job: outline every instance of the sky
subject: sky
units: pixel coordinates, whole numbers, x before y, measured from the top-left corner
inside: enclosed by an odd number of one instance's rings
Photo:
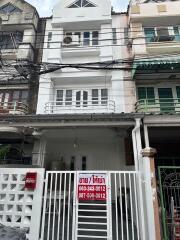
[[[25,0],[37,8],[38,11],[41,17],[51,16],[53,6],[54,6],[57,1],[61,1],[59,0]],[[128,4],[128,0],[112,0],[113,8],[116,11],[126,11],[127,5]]]

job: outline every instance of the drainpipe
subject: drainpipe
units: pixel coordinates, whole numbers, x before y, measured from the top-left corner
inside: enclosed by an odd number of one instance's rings
[[[135,170],[138,171],[139,169],[139,155],[142,149],[141,138],[140,130],[141,122],[141,118],[137,118],[136,120],[135,118],[135,126],[133,130],[132,131],[133,150],[134,156],[135,166]]]

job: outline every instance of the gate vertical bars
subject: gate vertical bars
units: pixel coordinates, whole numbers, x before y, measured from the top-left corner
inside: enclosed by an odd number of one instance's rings
[[[107,188],[108,190],[106,203],[99,202],[97,211],[91,207],[98,203],[78,202],[77,192],[78,178],[79,172],[63,171],[59,172],[55,171],[53,172],[47,172],[46,176],[44,192],[44,197],[43,210],[42,223],[41,240],[79,240],[84,238],[78,234],[79,227],[83,224],[85,233],[90,229],[94,233],[94,237],[108,240],[131,240],[129,239],[145,240],[141,237],[140,228],[141,230],[140,222],[141,214],[139,198],[139,183],[138,181],[139,173],[134,171],[105,171],[108,177]],[[95,218],[94,212],[98,212],[99,219],[95,224],[99,227],[93,229],[93,220],[88,220]],[[82,223],[79,218],[79,213],[82,213],[84,211],[83,216],[86,221]],[[107,236],[103,234],[98,237],[98,229],[100,229],[100,232],[108,231]],[[84,171],[80,173],[89,173],[104,173],[97,171]],[[90,236],[86,235],[88,240],[93,238]],[[104,228],[104,224],[108,228]],[[102,213],[102,212],[106,212],[106,214]]]
[[[171,236],[170,237],[171,231],[171,224],[173,221],[173,219],[171,219],[174,214],[175,213],[172,214],[169,208],[170,208],[171,204],[171,200],[173,197],[174,205],[174,210],[177,211],[178,220],[180,225],[179,210],[180,212],[180,200],[179,196],[180,182],[180,167],[178,166],[159,166],[158,169],[159,184],[160,192],[160,200],[162,212],[162,220],[163,234],[163,238],[164,240],[168,240]]]

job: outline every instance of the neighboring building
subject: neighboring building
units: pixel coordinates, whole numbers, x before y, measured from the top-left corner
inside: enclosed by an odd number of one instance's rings
[[[179,181],[180,164],[179,160],[180,156],[179,145],[180,121],[179,117],[180,107],[180,60],[179,56],[180,50],[180,28],[179,21],[180,15],[179,11],[180,5],[180,1],[132,1],[129,10],[129,27],[130,44],[132,47],[132,55],[134,59],[132,74],[132,79],[136,86],[136,91],[135,95],[136,99],[135,110],[138,113],[144,113],[143,122],[146,147],[150,146],[157,149],[157,155],[155,160],[157,177],[159,184],[158,186],[161,197],[162,221],[163,225],[164,239],[178,239],[177,228],[178,224],[172,225],[177,219],[172,217],[179,215],[179,210],[180,204],[178,194],[180,184]]]
[[[42,48],[44,39],[45,19],[40,19],[38,13],[34,7],[25,1],[19,0],[0,0],[0,17],[1,21],[0,30],[0,55],[1,59],[0,80],[0,118],[4,119],[5,116],[11,116],[33,114],[36,112],[37,99],[39,80],[39,76],[35,74],[31,74],[27,73],[26,67],[28,64],[41,62]],[[2,128],[0,131],[0,143],[2,146],[7,145],[11,148],[6,158],[6,163],[31,163],[31,156],[32,140],[27,140],[23,133],[24,129],[17,131],[14,129]]]

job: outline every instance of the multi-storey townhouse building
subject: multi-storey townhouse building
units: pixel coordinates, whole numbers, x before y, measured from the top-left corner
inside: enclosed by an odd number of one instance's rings
[[[45,19],[40,19],[38,13],[34,7],[25,1],[13,1],[2,0],[0,3],[0,57],[1,61],[0,78],[0,117],[2,120],[7,116],[21,116],[35,113],[36,111],[37,100],[39,79],[38,75],[32,74],[28,72],[28,65],[41,61],[42,50],[45,24]],[[6,128],[1,128],[0,141],[2,153],[6,149],[8,153],[6,157],[1,156],[1,161],[4,159],[6,163],[31,163],[31,157],[32,139],[27,139],[24,135],[24,129]]]
[[[132,80],[135,84],[135,99],[136,97],[135,111],[139,113],[144,113],[143,121],[144,125],[145,145],[153,147],[157,149],[157,155],[155,160],[159,191],[161,199],[161,210],[163,227],[164,239],[178,238],[178,222],[177,217],[180,204],[178,196],[179,186],[179,159],[180,155],[179,148],[179,135],[180,127],[179,110],[180,68],[179,55],[180,51],[179,46],[180,33],[179,18],[179,13],[180,1],[132,1],[129,10],[129,44],[132,48],[133,65],[132,68]]]
[[[74,2],[70,1],[66,3],[62,1],[54,9],[52,19],[47,19],[43,58],[43,62],[49,63],[66,64],[77,64],[94,63],[107,63],[110,67],[112,62],[121,59],[121,27],[120,14],[111,14],[111,6],[110,1],[105,1],[105,4],[98,1],[93,2],[80,1]],[[44,75],[40,78],[37,113],[46,116],[52,115],[52,119],[58,116],[72,116],[79,119],[78,115],[83,117],[96,116],[101,118],[106,115],[111,117],[115,114],[119,114],[125,111],[123,71],[117,70],[106,70],[106,67],[97,69],[82,69],[77,67],[65,68]],[[124,141],[126,137],[126,129],[120,126],[114,129],[107,128],[101,129],[96,127],[90,130],[88,126],[83,129],[75,128],[71,129],[48,130],[45,134],[47,136],[46,153],[44,162],[50,169],[53,162],[58,162],[61,158],[65,161],[68,169],[107,169],[126,168],[125,146]],[[112,165],[110,166],[108,160],[112,152],[114,156]],[[118,146],[117,151],[112,150]],[[109,153],[105,153],[106,148]]]
[[[24,152],[32,154],[32,162],[33,168],[27,168],[28,174],[20,178],[17,189],[12,182],[8,197],[12,197],[10,192],[17,190],[18,200],[25,202],[22,192],[32,203],[34,198],[35,207],[29,206],[21,208],[23,212],[20,218],[16,210],[10,217],[7,212],[0,211],[4,218],[4,224],[12,218],[17,226],[22,221],[30,225],[37,213],[41,219],[42,190],[44,187],[41,239],[66,239],[71,240],[80,239],[143,239],[151,240],[156,238],[153,207],[155,195],[151,183],[151,171],[149,161],[149,156],[146,151],[142,157],[141,152],[142,148],[140,126],[145,113],[134,113],[135,91],[135,82],[131,82],[129,55],[131,51],[128,34],[128,17],[126,13],[119,14],[112,12],[111,0],[69,0],[67,1],[59,1],[54,8],[52,17],[46,20],[46,28],[43,48],[42,69],[46,68],[46,74],[40,76],[37,109],[36,114],[20,114],[16,111],[3,115],[3,120],[0,120],[0,130],[4,136],[3,142],[10,138],[19,143],[19,138],[23,139],[21,145]],[[35,220],[30,228],[30,240],[36,240],[40,237],[36,230],[36,238],[32,234]],[[40,167],[46,169],[46,177],[45,181],[38,171]],[[17,174],[9,174],[18,181]],[[7,175],[2,171],[2,175],[7,182]],[[33,217],[29,214],[29,210],[34,213]],[[14,167],[14,171],[18,173],[18,169]],[[28,180],[24,186],[24,178]],[[9,148],[4,150],[9,154]],[[23,47],[22,54],[26,54]],[[28,36],[35,35],[31,32]],[[32,57],[33,53],[28,56]]]

